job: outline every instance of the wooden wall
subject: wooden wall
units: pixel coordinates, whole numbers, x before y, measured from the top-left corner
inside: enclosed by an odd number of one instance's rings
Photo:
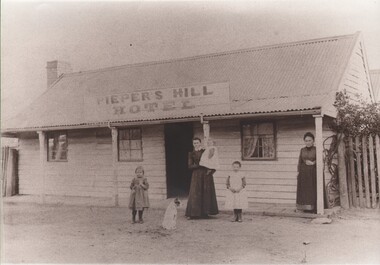
[[[114,189],[113,182],[112,149],[110,129],[87,130],[76,130],[68,131],[68,162],[46,162],[46,176],[45,193],[49,194],[69,196],[112,197]],[[144,162],[117,162],[117,168],[120,200],[122,205],[127,203],[129,194],[129,184],[134,175],[135,167],[142,164],[148,173],[149,171],[150,193],[151,198],[166,198],[166,186],[164,148],[164,126],[142,126],[143,142]],[[37,137],[28,139],[20,139],[20,158],[19,162],[20,194],[39,194],[40,181],[39,160],[39,145]]]
[[[314,118],[297,118],[276,120],[277,134],[277,159],[271,161],[241,161],[241,155],[240,120],[216,121],[210,123],[210,137],[215,141],[219,151],[219,155],[222,168],[215,173],[215,178],[218,200],[223,202],[226,190],[225,181],[231,169],[231,163],[237,159],[242,162],[242,170],[246,175],[248,185],[249,197],[249,202],[255,203],[295,204],[296,196],[297,172],[297,166],[300,149],[304,147],[303,136],[308,130],[315,134]],[[202,128],[197,125],[196,130],[196,136],[202,136]],[[324,138],[331,135],[325,124]]]
[[[68,131],[68,162],[46,162],[46,194],[73,196],[113,197],[113,182],[112,151],[110,129],[105,129]],[[297,163],[300,149],[304,146],[303,139],[304,133],[308,131],[315,132],[314,121],[313,117],[303,118],[298,118],[276,120],[277,134],[277,159],[272,161],[242,161],[242,169],[247,177],[250,202],[257,203],[295,204],[296,191]],[[143,140],[143,162],[116,162],[117,168],[120,204],[126,205],[129,195],[129,184],[134,175],[134,171],[137,165],[143,165],[149,178],[150,186],[150,198],[155,199],[166,199],[166,181],[164,131],[164,125],[142,126]],[[214,139],[219,150],[222,168],[215,173],[215,178],[218,200],[223,202],[226,190],[225,181],[233,161],[241,159],[240,120],[224,120],[210,122],[210,136]],[[40,181],[39,162],[39,146],[37,137],[29,139],[20,139],[19,164],[20,188],[20,194],[39,194]],[[200,123],[194,123],[194,130],[195,136],[204,137]],[[325,123],[324,139],[332,134]]]
[[[349,63],[346,75],[344,76],[342,89],[345,89],[354,101],[356,99],[355,94],[361,94],[364,99],[369,99],[370,95],[370,81],[368,78],[368,70],[365,66],[365,58],[363,50],[362,43],[358,42],[357,46],[355,48]]]
[[[35,133],[34,137],[22,138],[19,139],[19,165],[18,169],[19,179],[19,194],[39,194],[39,190],[42,184],[40,176],[40,171],[39,167],[40,163],[39,152],[39,145],[37,133]]]

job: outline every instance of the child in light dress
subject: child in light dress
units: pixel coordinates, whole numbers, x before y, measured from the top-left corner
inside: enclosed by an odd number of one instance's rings
[[[144,175],[144,170],[142,166],[138,166],[135,171],[136,177],[132,179],[130,187],[131,191],[129,203],[129,207],[132,211],[132,223],[136,223],[136,217],[137,211],[139,218],[139,223],[143,223],[143,212],[145,208],[149,208],[149,200],[148,193],[149,185],[147,179]]]
[[[234,211],[234,217],[233,222],[242,222],[242,209],[248,209],[248,202],[247,195],[245,187],[246,187],[246,180],[244,175],[240,172],[241,164],[238,160],[232,163],[232,172],[228,177],[226,183],[228,191],[227,192],[225,205],[225,209]]]

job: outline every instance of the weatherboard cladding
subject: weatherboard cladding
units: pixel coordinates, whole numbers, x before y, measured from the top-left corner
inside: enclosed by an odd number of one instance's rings
[[[117,173],[118,192],[120,205],[127,205],[130,192],[129,185],[134,176],[135,168],[139,165],[143,165],[150,184],[149,194],[152,199],[165,199],[167,194],[166,181],[166,161],[165,157],[164,124],[142,126],[144,161],[131,163],[125,162],[113,163],[112,158],[111,132],[108,128],[102,129],[68,130],[69,141],[68,162],[48,162],[44,164],[44,191],[45,195],[66,196],[94,197],[112,198],[114,191],[114,173]],[[309,116],[295,119],[288,118],[276,120],[276,160],[242,161],[242,173],[246,176],[248,196],[251,203],[273,203],[294,205],[296,197],[297,169],[299,150],[304,146],[303,137],[305,131],[313,131],[315,127],[313,118]],[[231,171],[231,162],[241,159],[241,136],[239,119],[226,119],[228,120],[210,121],[211,135],[219,151],[220,168],[214,174],[215,187],[220,206],[223,206],[226,190],[225,181]],[[39,143],[37,135],[33,134],[29,139],[21,138],[19,152],[19,182],[20,194],[40,195],[42,182],[41,176]],[[194,122],[194,136],[203,138],[203,126],[198,122]],[[323,134],[324,139],[331,135],[326,123]],[[329,172],[326,172],[326,183],[330,180]],[[98,133],[104,136],[100,139],[97,137]],[[91,200],[92,204],[97,200]]]
[[[332,90],[337,89],[342,72],[351,54],[353,45],[356,40],[356,35],[343,36],[330,38],[256,48],[159,62],[143,63],[63,75],[57,82],[34,102],[22,113],[14,119],[9,121],[2,127],[9,131],[25,128],[40,128],[56,126],[86,125],[107,123],[107,120],[88,120],[85,116],[85,106],[85,97],[92,95],[106,96],[112,94],[117,94],[154,89],[183,87],[199,84],[228,83],[230,91],[230,104],[227,109],[216,106],[212,109],[199,107],[180,114],[175,111],[158,111],[147,113],[146,117],[140,118],[129,117],[125,119],[112,121],[141,121],[196,117],[202,113],[206,116],[252,113],[279,112],[294,110],[307,110],[321,108]]]

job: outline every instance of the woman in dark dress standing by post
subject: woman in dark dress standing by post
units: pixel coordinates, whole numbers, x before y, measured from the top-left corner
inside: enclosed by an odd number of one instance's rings
[[[316,193],[316,149],[314,145],[314,135],[308,131],[304,136],[305,147],[301,149],[299,159],[298,166],[297,189],[297,195],[296,204],[297,210],[311,212],[316,212],[316,200],[317,202]]]
[[[218,208],[214,183],[213,176],[214,170],[209,171],[204,167],[199,165],[200,160],[202,155],[204,151],[201,147],[201,140],[198,138],[194,138],[193,141],[194,151],[190,152],[188,156],[188,165],[189,169],[192,169],[192,176],[188,200],[186,211],[186,216],[188,219],[202,217],[206,217],[209,215],[215,215],[219,213]]]

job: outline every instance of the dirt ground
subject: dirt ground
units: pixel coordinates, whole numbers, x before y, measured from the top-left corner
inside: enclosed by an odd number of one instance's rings
[[[243,223],[230,223],[231,215],[221,214],[214,218],[205,220],[186,220],[181,208],[176,231],[166,231],[159,227],[165,210],[149,209],[145,214],[145,223],[131,225],[130,211],[126,208],[43,205],[19,203],[6,203],[3,207],[3,241],[1,261],[7,263],[210,263],[302,263],[306,250],[306,263],[380,263],[380,210],[344,211],[334,218],[332,224],[311,224],[310,219],[245,215]],[[304,246],[303,241],[309,241],[310,245]]]

